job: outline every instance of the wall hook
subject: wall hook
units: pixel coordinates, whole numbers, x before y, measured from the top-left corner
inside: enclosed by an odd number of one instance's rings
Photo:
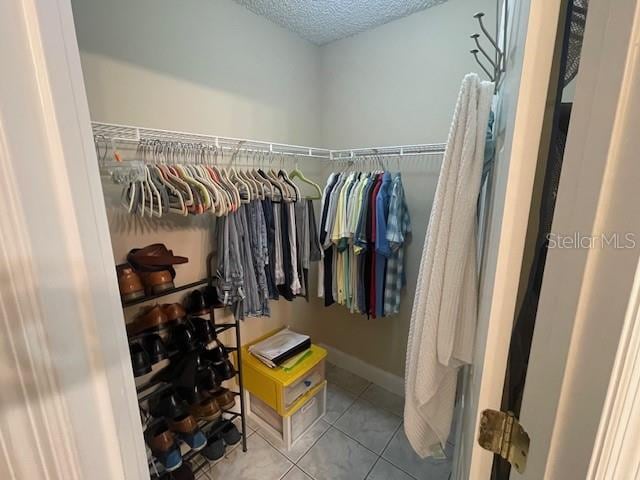
[[[483,64],[478,57],[478,50],[476,49],[472,49],[474,50],[470,50],[470,51],[473,55],[476,61],[483,70],[487,75],[492,82],[495,82],[495,78],[490,72]]]
[[[495,72],[498,68],[498,66],[494,60],[489,55],[484,49],[481,45],[479,41],[480,34],[476,33],[475,33],[470,36],[474,41],[478,49],[491,64]]]
[[[499,59],[503,55],[502,51],[495,40],[488,31],[484,25],[482,19],[485,15],[484,12],[477,12],[473,17],[477,19],[479,23],[480,27],[482,31],[496,50],[498,53]]]

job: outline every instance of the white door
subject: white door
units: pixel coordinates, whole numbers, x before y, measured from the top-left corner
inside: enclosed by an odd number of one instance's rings
[[[149,476],[118,291],[113,270],[113,259],[70,4],[68,0],[13,0],[0,2],[0,62],[4,66],[0,81],[0,295],[0,479],[141,480]]]
[[[638,215],[640,167],[637,161],[640,121],[640,75],[638,59],[640,19],[637,0],[590,2],[590,6],[578,80],[552,231],[563,235],[578,232],[584,236],[617,233],[623,241],[627,233],[635,234],[636,248],[550,249],[546,265],[520,419],[531,438],[527,469],[522,475],[511,469],[511,478],[544,479],[586,479],[592,453],[594,460],[590,478],[632,478],[606,475],[622,464],[608,462],[613,441],[624,437],[624,431],[615,420],[615,396],[629,395],[629,390],[619,386],[624,364],[619,358],[616,379],[611,385],[608,416],[603,419],[599,441],[594,452],[594,446],[626,310],[631,323],[637,311],[637,293],[629,305],[640,244],[640,219]],[[499,111],[500,133],[481,289],[480,313],[474,363],[465,397],[465,409],[456,479],[489,479],[494,455],[477,446],[480,413],[486,408],[500,410],[503,388],[535,168],[540,143],[561,1],[533,2],[510,2],[507,75],[501,88],[503,103]],[[633,461],[637,472],[637,455],[630,454]],[[632,335],[632,326],[627,326],[626,335]],[[630,340],[623,337],[623,347]]]
[[[512,478],[539,479],[625,479],[638,478],[637,437],[627,437],[628,445],[618,443],[613,450],[605,440],[594,448],[612,371],[614,375],[613,390],[622,381],[620,395],[633,399],[637,391],[626,389],[631,377],[619,377],[622,371],[636,363],[637,350],[613,369],[617,346],[627,344],[636,321],[637,295],[630,299],[640,251],[640,163],[637,158],[640,147],[640,8],[638,0],[590,1],[577,84],[552,229],[555,235],[581,235],[581,248],[551,248],[548,253],[521,412],[521,420],[532,439],[527,470],[522,476],[512,474]],[[624,410],[611,411],[611,432],[624,432],[628,420],[620,420]],[[624,457],[609,460],[633,444],[633,470],[626,469]],[[598,476],[587,476],[592,453],[598,470]],[[622,336],[625,313],[630,316],[628,328]]]

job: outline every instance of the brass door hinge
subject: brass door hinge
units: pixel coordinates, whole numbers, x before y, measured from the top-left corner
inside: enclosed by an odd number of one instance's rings
[[[514,466],[519,473],[523,473],[526,467],[530,441],[529,435],[522,427],[512,412],[504,412],[492,410],[486,410],[482,412],[480,423],[480,431],[478,441],[481,447],[494,453],[500,456]]]

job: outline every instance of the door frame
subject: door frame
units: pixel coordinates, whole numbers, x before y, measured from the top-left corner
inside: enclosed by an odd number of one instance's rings
[[[1,325],[4,348],[0,349],[4,388],[0,389],[0,443],[4,462],[0,462],[1,478],[127,479],[134,480],[150,478],[115,271],[108,226],[70,0],[17,0],[0,3],[0,56],[4,65],[12,66],[0,80],[0,198],[3,208],[0,218]]]

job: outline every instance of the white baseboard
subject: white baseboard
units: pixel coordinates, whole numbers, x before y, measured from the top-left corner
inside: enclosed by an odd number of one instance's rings
[[[362,377],[379,386],[391,392],[404,397],[404,379],[400,377],[369,364],[358,358],[343,352],[325,344],[319,343],[321,347],[327,350],[328,354],[328,361],[333,364]]]

